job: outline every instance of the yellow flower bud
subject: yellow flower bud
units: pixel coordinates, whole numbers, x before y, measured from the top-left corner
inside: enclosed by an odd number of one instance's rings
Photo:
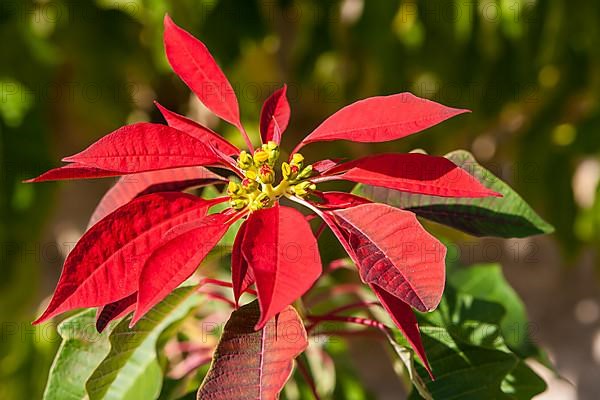
[[[312,165],[309,165],[303,169],[298,175],[298,179],[304,179],[308,178],[312,175],[313,169]]]
[[[266,145],[266,148],[269,150],[274,150],[279,148],[278,144],[277,143],[273,141],[269,141]]]
[[[317,186],[308,181],[306,181],[298,184],[293,187],[294,191],[295,194],[302,197],[303,196],[307,195],[309,190],[314,190]]]
[[[292,157],[292,163],[297,165],[301,165],[304,160],[304,157],[299,153],[295,153]]]
[[[238,165],[239,165],[241,169],[246,170],[252,166],[253,164],[253,160],[251,156],[245,151],[241,151],[238,160]]]
[[[270,206],[271,204],[271,200],[267,194],[265,193],[260,193],[249,206],[250,210],[252,211],[256,211]]]
[[[242,186],[246,191],[251,193],[258,189],[258,184],[255,180],[247,178],[245,178],[242,182]]]
[[[265,164],[260,167],[259,172],[259,177],[262,183],[266,184],[270,184],[274,183],[275,179],[275,173],[271,167],[269,165]]]
[[[279,159],[280,153],[279,149],[277,146],[276,148],[268,150],[268,162],[270,165],[274,165],[277,161]]]
[[[288,180],[291,174],[291,169],[290,165],[286,162],[283,162],[281,167],[282,175],[284,180]]]
[[[247,200],[239,199],[231,199],[229,203],[230,203],[231,208],[238,210],[243,209],[247,204]]]
[[[254,157],[253,157],[255,165],[257,166],[261,165],[267,161],[269,157],[269,154],[265,151],[261,149],[259,149],[254,153]]]
[[[257,177],[258,176],[256,170],[253,169],[251,170],[246,171],[245,175],[248,179],[255,180]]]
[[[228,188],[227,190],[230,195],[235,195],[240,193],[242,188],[241,187],[238,183],[231,181],[228,184]]]

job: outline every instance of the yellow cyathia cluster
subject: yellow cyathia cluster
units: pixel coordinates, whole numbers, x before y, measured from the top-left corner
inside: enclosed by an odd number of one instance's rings
[[[283,162],[281,166],[282,181],[274,187],[276,177],[275,166],[279,158],[280,153],[279,146],[274,142],[270,141],[259,148],[251,155],[245,151],[241,152],[238,159],[238,165],[244,174],[244,178],[240,183],[233,181],[229,182],[228,191],[231,207],[237,210],[247,209],[254,211],[264,208],[271,207],[278,198],[286,194],[290,195],[305,196],[315,189],[315,185],[308,180],[313,172],[312,165],[304,166],[304,157],[298,153],[294,154],[290,163]]]

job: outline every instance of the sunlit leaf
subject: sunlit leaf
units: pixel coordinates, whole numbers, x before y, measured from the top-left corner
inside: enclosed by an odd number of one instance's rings
[[[195,291],[194,287],[179,288],[152,310],[136,324],[134,328],[129,328],[129,319],[124,319],[115,327],[110,336],[110,351],[88,380],[86,386],[90,400],[122,400],[153,399],[157,397],[161,389],[163,377],[161,369],[157,361],[156,345],[159,335],[168,327],[185,316],[193,306],[198,303],[198,297],[194,295]]]

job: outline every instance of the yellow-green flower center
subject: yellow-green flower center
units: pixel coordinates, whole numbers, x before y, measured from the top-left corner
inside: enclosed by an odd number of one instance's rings
[[[231,207],[237,210],[247,209],[252,212],[264,208],[272,207],[277,199],[286,195],[294,195],[302,197],[307,195],[317,187],[309,180],[313,172],[312,165],[304,165],[304,157],[298,153],[294,154],[290,163],[284,162],[280,165],[281,175],[281,181],[275,186],[276,174],[275,167],[280,156],[279,146],[274,142],[270,142],[259,147],[251,156],[247,151],[242,151],[239,156],[237,162],[244,175],[241,182],[233,180],[229,181],[228,192]]]

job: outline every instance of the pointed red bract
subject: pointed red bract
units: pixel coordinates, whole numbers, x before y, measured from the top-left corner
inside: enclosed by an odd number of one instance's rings
[[[443,292],[445,277],[445,259],[446,249],[440,242],[423,229],[413,213],[382,204],[374,203],[330,212],[344,235],[345,245],[351,249],[349,254],[357,266],[362,280],[366,283],[376,285],[420,311],[430,311],[437,307]]]
[[[189,33],[176,25],[167,14],[164,19],[164,43],[167,59],[175,72],[197,96],[208,109],[221,118],[242,130],[240,119],[238,102],[232,87],[228,80],[204,44]]]
[[[34,323],[40,323],[60,313],[77,308],[101,306],[121,299],[135,292],[138,288],[139,275],[144,262],[158,244],[162,243],[163,234],[174,226],[205,216],[211,202],[187,194],[172,192],[147,195],[136,199],[120,208],[100,221],[84,234],[65,261],[62,273],[51,301],[46,310]]]
[[[419,98],[410,93],[401,93],[396,95],[373,97],[358,101],[341,109],[327,119],[301,142],[296,150],[309,143],[322,141],[343,140],[358,142],[383,142],[398,139],[422,131],[456,115],[468,112],[468,110],[450,108],[426,99]]]
[[[103,137],[78,154],[63,159],[63,161],[74,162],[91,167],[126,173],[134,173],[178,167],[216,164],[221,160],[209,146],[190,136],[173,128],[164,125],[148,123],[138,123],[131,125],[125,126]]]
[[[432,373],[422,342],[417,320],[411,307],[396,297],[388,293],[376,285],[369,285],[378,298],[382,305],[388,313],[395,324],[401,331],[424,364],[425,368],[433,379]]]
[[[310,227],[301,213],[292,208],[276,205],[273,207],[257,211],[251,214],[247,221],[245,239],[242,244],[242,251],[251,269],[256,282],[256,286],[261,312],[261,317],[255,328],[260,329],[266,322],[300,297],[309,289],[321,274],[322,267],[317,243]]]
[[[136,310],[130,325],[132,326],[151,309],[188,278],[192,275],[202,261],[220,240],[229,228],[227,221],[232,217],[222,214],[208,215],[198,222],[201,222],[193,228],[174,236],[170,234],[165,235],[168,241],[157,248],[146,261],[140,275]]]
[[[122,299],[99,308],[97,312],[96,325],[96,329],[100,334],[111,322],[128,314],[134,310],[137,296],[137,292]]]
[[[285,84],[282,88],[274,92],[264,103],[261,111],[260,120],[260,130],[262,142],[265,143],[272,141],[278,144],[281,142],[281,135],[286,129],[288,125],[290,117],[290,107],[286,95],[287,87]]]
[[[371,201],[365,198],[344,192],[329,191],[331,192],[315,192],[314,195],[319,199],[311,203],[324,210],[332,210],[336,209],[354,207],[363,204],[371,203]]]
[[[240,296],[255,282],[254,277],[242,252],[242,243],[243,243],[246,230],[246,221],[240,227],[236,235],[233,245],[231,259],[232,283],[235,303],[238,304]]]
[[[475,198],[501,195],[485,187],[471,175],[445,158],[414,153],[403,154],[398,153],[369,156],[342,164],[328,171],[326,179],[340,179],[398,190],[407,192],[446,197],[466,197]]]
[[[232,144],[212,130],[188,118],[167,109],[155,101],[155,104],[165,119],[168,125],[171,127],[188,134],[204,143],[209,145],[219,150],[223,153],[230,156],[239,154],[240,150]]]
[[[92,226],[98,221],[118,208],[137,197],[147,194],[158,192],[174,191],[178,191],[193,187],[203,186],[225,181],[225,179],[202,167],[184,167],[173,169],[152,171],[136,174],[127,175],[119,179],[111,189],[105,194],[97,206],[88,223],[88,228]]]
[[[122,173],[86,166],[74,163],[75,164],[70,164],[57,168],[48,171],[35,178],[30,179],[23,181],[26,183],[34,183],[48,181],[63,180],[84,179],[99,178],[112,177],[122,175]]]

